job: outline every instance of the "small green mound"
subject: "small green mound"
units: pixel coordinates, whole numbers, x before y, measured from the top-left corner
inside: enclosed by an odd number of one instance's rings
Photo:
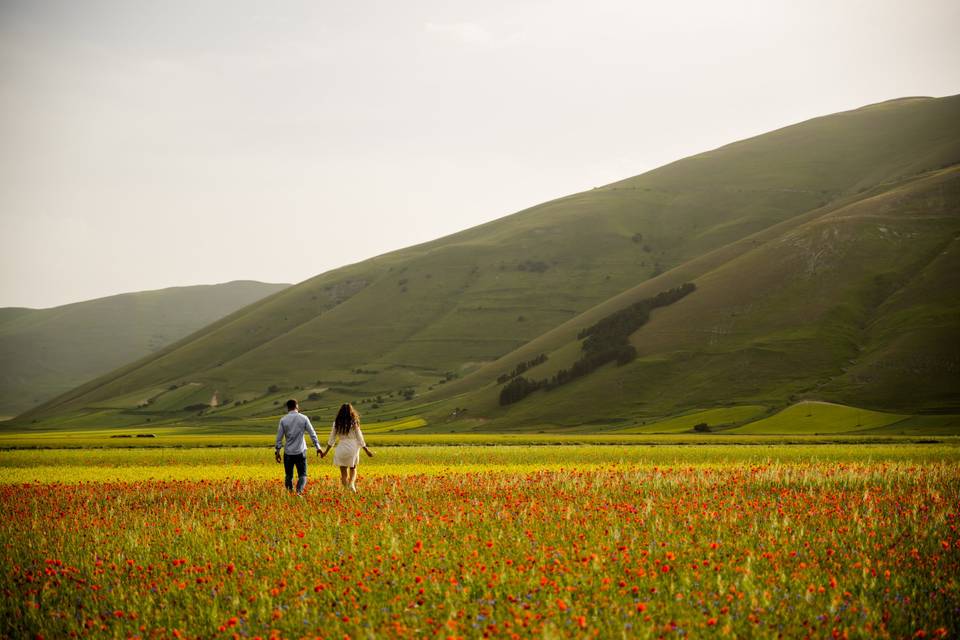
[[[823,402],[805,401],[791,406],[770,417],[730,430],[729,433],[742,434],[835,434],[864,431],[886,426],[906,419],[906,415],[887,413]]]

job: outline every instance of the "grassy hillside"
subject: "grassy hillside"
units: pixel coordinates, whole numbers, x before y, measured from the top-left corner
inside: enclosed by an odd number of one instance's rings
[[[0,415],[17,414],[126,363],[158,350],[219,318],[289,286],[246,281],[238,281],[217,285],[181,287],[119,295],[46,309],[4,308],[0,312]]]
[[[743,403],[777,406],[804,397],[825,398],[879,409],[956,411],[960,381],[956,365],[960,358],[960,305],[950,268],[960,193],[960,168],[951,168],[923,174],[835,208],[826,208],[747,238],[736,252],[730,247],[640,285],[562,325],[451,388],[456,402],[509,428],[535,423],[549,427],[579,426],[588,412],[596,424],[614,426],[650,415],[673,415],[691,407]],[[494,377],[536,354],[545,353],[549,359],[526,375],[542,378],[567,365],[581,352],[577,332],[617,309],[683,281],[692,279],[698,290],[677,303],[654,312],[651,321],[631,337],[640,357],[624,367],[609,365],[586,378],[552,391],[540,392],[513,406],[499,407]]]
[[[929,377],[909,377],[900,365],[904,352],[939,349],[956,334],[955,296],[928,297],[951,275],[949,249],[956,231],[957,175],[950,167],[960,161],[960,97],[897,100],[816,119],[701,154],[621,182],[562,198],[451,236],[325,273],[236,313],[165,349],[62,395],[26,416],[41,423],[97,412],[97,420],[180,419],[226,423],[275,414],[283,397],[297,394],[309,412],[327,413],[342,400],[356,401],[373,420],[422,415],[436,431],[624,428],[658,418],[725,404],[781,406],[810,394],[855,404],[864,397],[873,408],[948,409],[956,405],[954,360],[929,360]],[[611,364],[554,391],[538,392],[508,408],[499,407],[497,377],[542,353],[549,359],[528,374],[546,376],[578,359],[577,332],[627,305],[689,281],[696,282],[697,292],[652,314],[651,320],[630,338],[640,357],[622,368]],[[891,391],[871,394],[872,379],[883,380]],[[893,331],[901,342],[899,356],[889,337]],[[220,405],[200,410],[216,394]]]
[[[615,433],[634,434],[652,434],[693,433],[697,425],[705,425],[710,430],[705,432],[712,432],[722,428],[754,420],[765,413],[765,407],[756,405],[741,405],[732,407],[716,408],[691,412],[664,420],[658,420],[647,423],[646,422],[623,429],[617,429]]]

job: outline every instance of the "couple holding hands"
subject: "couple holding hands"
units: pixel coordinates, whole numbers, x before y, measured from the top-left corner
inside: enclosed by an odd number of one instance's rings
[[[356,470],[359,460],[359,453],[361,449],[369,456],[373,457],[373,452],[367,448],[360,426],[359,415],[349,403],[341,405],[331,429],[326,448],[322,450],[316,433],[308,417],[300,413],[297,400],[291,399],[286,402],[288,413],[281,418],[277,430],[275,448],[275,458],[277,463],[281,462],[281,447],[284,451],[282,460],[285,472],[285,486],[288,491],[293,491],[293,469],[297,470],[296,496],[302,497],[307,480],[307,467],[305,433],[310,436],[319,457],[325,457],[331,447],[336,446],[333,458],[334,465],[340,468],[342,486],[356,493]]]

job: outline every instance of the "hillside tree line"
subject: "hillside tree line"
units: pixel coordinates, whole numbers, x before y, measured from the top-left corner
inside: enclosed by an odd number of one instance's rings
[[[680,286],[657,294],[614,312],[579,332],[577,338],[583,341],[581,345],[582,355],[569,369],[561,369],[549,379],[529,380],[518,374],[501,390],[499,401],[502,406],[517,402],[539,389],[551,390],[588,374],[607,363],[614,362],[620,367],[636,359],[636,349],[629,342],[629,337],[650,320],[650,314],[654,309],[672,304],[693,292],[696,288],[693,283],[685,283]]]

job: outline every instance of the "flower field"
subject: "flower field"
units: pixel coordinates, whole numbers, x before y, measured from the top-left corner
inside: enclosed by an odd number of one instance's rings
[[[476,456],[465,468],[391,474],[385,461],[375,474],[361,466],[359,495],[337,492],[329,465],[313,465],[307,495],[300,500],[283,494],[277,466],[263,465],[276,478],[246,477],[240,465],[234,478],[145,480],[133,471],[121,480],[58,482],[57,453],[9,452],[1,453],[0,532],[4,563],[0,584],[0,636],[12,638],[118,637],[535,638],[596,637],[952,637],[960,626],[960,471],[954,451],[913,449],[875,458],[840,447],[822,447],[814,454],[684,452],[672,463],[636,459],[610,446],[579,467],[577,447],[555,448],[532,455],[555,456],[555,466],[536,470],[524,465],[529,448]],[[514,457],[516,469],[498,463],[483,471],[483,455]],[[196,467],[207,468],[221,454],[205,451]]]

